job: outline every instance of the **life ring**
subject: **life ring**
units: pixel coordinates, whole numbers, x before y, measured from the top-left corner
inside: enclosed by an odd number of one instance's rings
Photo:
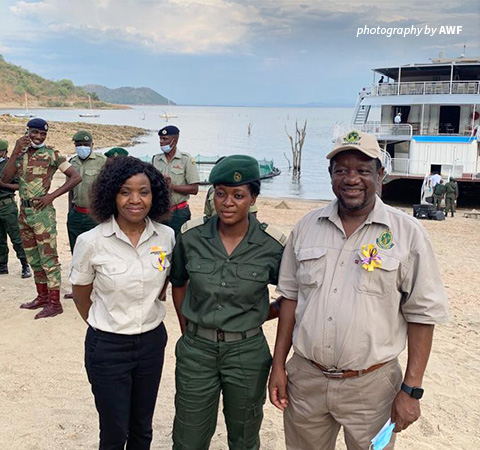
[[[480,113],[477,111],[473,112],[472,113],[472,117],[474,121],[478,120],[480,117]]]

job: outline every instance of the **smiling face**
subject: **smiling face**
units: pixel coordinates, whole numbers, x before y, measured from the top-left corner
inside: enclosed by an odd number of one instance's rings
[[[29,129],[28,135],[30,139],[35,145],[39,145],[43,144],[47,136],[47,132],[42,130],[34,129]]]
[[[121,187],[116,196],[116,204],[118,212],[117,221],[121,227],[122,222],[128,225],[142,223],[152,207],[152,197],[151,184],[149,179],[144,173],[139,173],[127,179]]]
[[[218,217],[223,224],[231,226],[248,219],[250,206],[255,205],[256,197],[251,194],[248,185],[230,186],[219,184],[215,188],[214,202]]]
[[[380,181],[383,177],[383,167],[377,170],[376,160],[369,157],[358,151],[345,151],[338,154],[333,160],[329,169],[333,191],[340,203],[340,211],[345,213],[354,212],[362,214],[368,214],[373,207],[375,202],[375,195]]]

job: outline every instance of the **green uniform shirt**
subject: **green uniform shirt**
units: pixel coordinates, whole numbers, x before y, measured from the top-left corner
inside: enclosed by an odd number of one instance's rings
[[[166,177],[170,177],[174,185],[181,185],[196,184],[200,182],[199,176],[196,168],[194,159],[188,153],[183,153],[176,149],[175,155],[169,163],[164,153],[155,155],[152,160],[152,164]],[[172,205],[173,206],[177,205],[189,199],[189,195],[184,195],[173,191],[171,195]]]
[[[16,164],[19,181],[19,195],[22,200],[27,200],[41,197],[47,194],[50,188],[52,179],[57,169],[64,172],[71,166],[64,156],[60,155],[60,153],[52,148],[44,146],[39,149],[35,149],[31,148],[16,160]]]
[[[249,227],[246,235],[232,253],[228,255],[218,234],[217,229],[218,215],[208,219],[205,224],[190,229],[179,235],[173,254],[170,281],[174,287],[182,286],[189,280],[187,292],[181,306],[181,312],[188,320],[206,328],[240,332],[250,330],[263,324],[269,314],[269,297],[268,284],[277,284],[280,262],[284,247],[264,230],[269,226],[261,223],[251,214]]]
[[[216,212],[214,203],[214,199],[215,191],[213,186],[211,186],[208,191],[207,194],[204,207],[204,216],[209,217],[207,218],[214,216],[212,215],[216,215]],[[252,213],[256,213],[258,212],[258,208],[256,204],[254,204],[254,205],[250,207],[249,212]]]
[[[80,159],[77,155],[70,159],[71,164],[80,175],[83,181],[73,188],[73,204],[80,207],[86,208],[90,208],[90,191],[91,187],[104,165],[107,159],[105,155],[96,152],[92,152],[89,157],[85,160]]]
[[[0,200],[5,199],[9,197],[14,197],[15,193],[15,191],[11,189],[3,187],[0,187]],[[9,158],[7,158],[2,162],[0,162],[0,177],[7,163]],[[18,178],[16,175],[15,178],[8,184],[18,184]]]
[[[442,195],[446,192],[446,188],[445,184],[436,183],[434,190],[434,194],[437,195]]]
[[[457,183],[453,181],[450,181],[445,185],[446,189],[446,197],[453,198],[455,198],[454,199],[458,197],[458,187]]]

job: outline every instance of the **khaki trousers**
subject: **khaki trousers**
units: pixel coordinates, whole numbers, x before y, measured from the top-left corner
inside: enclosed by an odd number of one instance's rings
[[[402,372],[397,359],[393,360],[371,373],[346,379],[327,379],[320,370],[304,358],[295,353],[287,363],[289,404],[284,414],[286,445],[288,450],[334,450],[340,426],[344,427],[345,442],[348,450],[368,450],[371,440],[390,417],[393,400],[400,389],[402,378]],[[385,449],[393,450],[395,436]]]

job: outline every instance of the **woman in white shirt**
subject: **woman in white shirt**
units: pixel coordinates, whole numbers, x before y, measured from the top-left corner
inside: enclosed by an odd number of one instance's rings
[[[79,236],[74,249],[70,275],[75,303],[81,316],[89,324],[85,342],[85,366],[95,399],[100,422],[100,449],[118,450],[122,449],[139,450],[149,449],[152,438],[152,419],[162,371],[167,334],[163,323],[165,308],[159,300],[167,287],[171,254],[174,244],[174,234],[172,229],[157,222],[165,218],[169,211],[169,188],[162,175],[151,165],[132,157],[117,157],[106,163],[92,188],[91,211],[100,225]]]

